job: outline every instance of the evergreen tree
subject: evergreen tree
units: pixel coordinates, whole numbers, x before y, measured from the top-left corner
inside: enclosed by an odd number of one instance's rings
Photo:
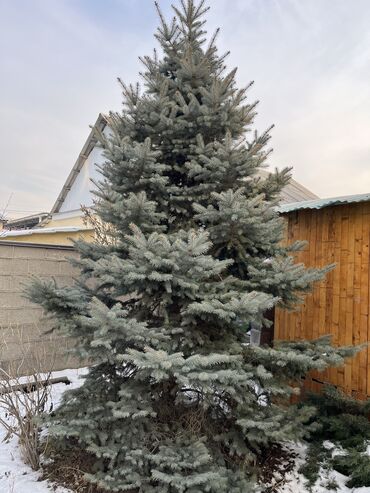
[[[80,389],[67,392],[49,427],[58,444],[74,444],[97,459],[90,481],[109,491],[137,491],[142,493],[253,492],[256,457],[270,444],[300,437],[310,410],[287,406],[295,385],[308,371],[341,364],[350,349],[333,350],[327,337],[313,342],[284,343],[271,348],[248,344],[248,328],[260,329],[270,323],[265,316],[267,310],[278,305],[287,309],[295,305],[314,282],[322,278],[327,269],[308,269],[294,263],[292,252],[303,246],[282,247],[283,225],[276,211],[279,194],[289,180],[289,170],[278,171],[263,180],[257,172],[267,164],[269,132],[243,140],[252,125],[256,105],[246,102],[246,89],[236,89],[235,70],[226,73],[225,57],[218,54],[215,43],[217,33],[206,43],[204,0],[182,0],[171,23],[167,23],[157,6],[161,23],[156,35],[162,53],[143,58],[144,93],[136,86],[123,86],[124,111],[109,114],[110,137],[96,131],[106,158],[98,185],[96,211],[102,221],[111,224],[115,240],[106,244],[76,242],[81,276],[74,286],[60,288],[49,282],[35,281],[27,294],[53,317],[57,331],[76,339],[78,354],[93,363]]]

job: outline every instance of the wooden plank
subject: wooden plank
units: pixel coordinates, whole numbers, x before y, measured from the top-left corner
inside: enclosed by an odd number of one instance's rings
[[[333,286],[334,274],[332,270],[326,276],[325,283],[321,289],[325,293],[321,293],[320,304],[320,335],[332,335],[332,315],[333,293]],[[323,262],[327,265],[334,263],[335,246],[334,215],[335,207],[328,207],[324,217],[325,227],[323,227],[322,246],[322,256]],[[325,381],[330,381],[330,369],[326,369],[321,376]]]
[[[367,367],[368,363],[368,355],[369,349],[365,347],[358,356],[359,360],[359,374],[358,389],[362,396],[368,393],[370,397],[370,390],[367,389],[369,380]],[[360,332],[361,342],[368,342],[368,315],[360,315]]]
[[[283,232],[283,238],[281,242],[281,245],[285,247],[287,245],[288,237],[289,219],[289,215],[285,215],[280,218],[282,220]]]
[[[364,376],[361,379],[361,384],[367,397],[370,397],[370,313],[370,203],[363,203],[363,237],[362,252],[361,275],[361,330],[360,328],[361,339],[368,343],[367,349],[361,352],[360,357],[360,364],[361,372]]]
[[[310,250],[309,236],[311,217],[311,210],[302,210],[299,218],[300,226],[299,230],[297,232],[297,240],[308,242],[305,248],[301,252],[299,257],[299,261],[303,263],[307,267],[309,266]],[[305,320],[307,313],[307,296],[305,296],[302,304],[297,307],[297,311],[294,318],[294,339],[300,339],[305,338],[305,334],[303,328],[305,326],[303,320]]]
[[[327,252],[327,264],[334,264],[335,262],[336,235],[335,228],[336,228],[335,217],[335,207],[328,208],[328,218],[327,216],[328,224],[328,229]],[[328,273],[326,280],[326,286],[333,288],[334,284],[334,269]]]
[[[328,258],[328,208],[324,208],[326,209],[321,210],[319,215],[320,229],[320,236],[318,236],[318,247],[319,255],[318,262],[319,262],[318,266],[322,267],[327,265],[329,263]],[[327,275],[326,278],[321,281],[319,285],[319,292],[318,307],[319,311],[318,318],[318,335],[322,336],[328,333],[325,326],[326,295],[327,287]]]
[[[288,327],[287,339],[290,340],[295,340],[296,338],[296,326],[298,315],[297,309],[289,312],[288,317],[287,323],[289,328]]]
[[[320,218],[320,231],[318,239],[319,240],[318,245],[319,247],[317,252],[318,258],[317,264],[313,267],[325,267],[328,263],[328,226],[327,221],[328,213],[326,208],[321,211]],[[325,330],[325,319],[326,297],[326,293],[328,276],[326,275],[319,283],[319,314],[318,331],[318,335],[321,336],[327,333]]]
[[[346,345],[346,307],[347,285],[348,252],[349,236],[348,238],[349,228],[349,220],[348,205],[341,207],[341,229],[340,252],[340,268],[339,291],[340,295],[339,314],[338,339],[339,345]],[[337,385],[344,389],[344,366],[337,369]]]
[[[310,240],[310,235],[312,220],[312,210],[306,210],[304,216],[304,220],[303,229],[300,233],[303,240],[307,241],[307,246],[304,253],[303,261],[306,267],[311,267],[310,260],[311,250],[314,246]],[[308,325],[308,313],[309,313],[311,297],[310,294],[305,294],[304,302],[301,307],[299,319],[298,318],[297,334],[298,338],[302,339],[306,339],[306,329]]]
[[[345,325],[345,345],[352,345],[354,340],[353,329],[354,294],[354,268],[355,246],[355,230],[354,217],[356,209],[350,205],[349,210],[348,246],[347,270],[346,285],[347,285],[345,302],[346,306]],[[352,367],[353,363],[350,359],[345,362],[344,384],[345,392],[350,393],[351,392],[352,380]]]
[[[361,277],[360,282],[361,304],[361,315],[369,315],[369,249],[370,227],[370,215],[363,213],[362,220],[362,241],[361,264]],[[364,212],[367,209],[364,205]]]
[[[361,343],[370,341],[369,310],[369,263],[370,259],[369,255],[370,233],[370,210],[370,203],[364,203],[362,209],[362,242],[361,265],[360,298],[361,298],[360,309],[361,314],[360,327],[360,341]],[[362,394],[366,394],[370,396],[370,347],[362,351],[359,356],[360,364],[359,390]]]
[[[306,242],[306,245],[302,253],[301,259],[303,263],[304,263],[306,267],[309,265],[310,251],[309,233],[310,229],[310,216],[309,211],[304,211],[305,213],[302,218],[302,226],[299,233],[300,235],[300,239]]]
[[[334,210],[333,225],[334,235],[333,239],[334,243],[334,263],[337,265],[333,271],[333,295],[340,295],[340,274],[341,252],[341,245],[342,239],[341,235],[342,213],[342,207],[335,207]]]
[[[317,244],[316,240],[317,230],[317,211],[310,211],[310,228],[308,233],[309,239],[309,255],[308,266],[313,268],[316,264],[316,250]],[[305,326],[302,330],[302,337],[308,339],[312,339],[314,331],[313,329],[314,321],[314,296],[313,291],[306,297],[306,307],[307,312],[305,318]]]
[[[285,309],[281,309],[280,320],[280,329],[279,340],[284,340],[286,339],[285,335],[286,331],[286,327],[287,319],[286,321],[287,315],[287,310]]]
[[[274,325],[274,340],[278,340],[281,338],[279,337],[280,331],[280,317],[281,309],[277,307],[275,310]]]
[[[5,388],[0,394],[1,395],[8,394],[12,392],[19,391],[26,393],[34,392],[38,389],[44,388],[56,384],[63,383],[70,386],[71,382],[65,375],[60,377],[42,379],[38,381],[34,379],[28,382],[24,383],[20,383],[8,386],[8,383],[6,383]]]
[[[341,260],[341,229],[342,207],[333,207],[333,214],[331,222],[331,226],[329,229],[329,237],[332,242],[333,248],[333,261],[336,265],[333,271],[332,280],[332,291],[331,314],[331,323],[330,327],[332,336],[332,342],[335,346],[339,346],[339,319],[340,297],[340,272],[341,266],[340,262]],[[329,369],[329,381],[333,383],[338,383],[338,369],[333,367]]]
[[[319,316],[320,318],[320,292],[321,282],[319,282],[314,286],[313,293],[313,317],[312,338],[316,340],[319,336],[320,332],[319,322],[320,324]],[[323,218],[320,210],[316,214],[316,232],[315,253],[312,264],[312,266],[320,267],[323,265],[322,258],[322,226]]]
[[[353,306],[353,338],[352,343],[355,345],[359,345],[361,341],[361,336],[360,332],[361,324],[361,271],[362,249],[363,227],[362,229],[363,209],[362,204],[357,204],[354,208],[354,270],[353,285],[354,289]],[[352,383],[351,387],[352,391],[359,392],[360,388],[360,355],[358,354],[352,359]]]
[[[312,295],[312,307],[313,315],[312,332],[308,338],[317,339],[322,333],[320,315],[320,305],[322,302],[322,291],[323,281],[315,283]],[[324,220],[322,210],[316,211],[316,231],[315,254],[312,263],[312,267],[322,267],[325,263],[323,259],[322,237],[323,233],[323,222]],[[320,378],[320,373],[316,371],[311,373],[311,377],[315,379]],[[315,392],[315,384],[312,385]]]
[[[275,312],[275,320],[274,335],[274,339],[277,340],[281,340],[283,339],[282,335],[283,329],[283,322],[284,310],[281,308],[277,308]]]

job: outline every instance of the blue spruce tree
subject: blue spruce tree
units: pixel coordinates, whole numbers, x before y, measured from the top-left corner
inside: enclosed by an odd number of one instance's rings
[[[248,344],[248,329],[268,327],[266,312],[276,305],[291,309],[314,282],[322,278],[327,269],[317,270],[294,264],[291,252],[303,246],[282,247],[283,225],[276,211],[280,192],[290,179],[287,168],[262,180],[259,170],[267,164],[269,132],[243,140],[253,122],[256,105],[246,102],[246,89],[237,89],[234,70],[226,73],[225,56],[218,55],[215,34],[207,44],[203,18],[207,10],[204,1],[182,0],[169,24],[158,9],[160,24],[156,35],[161,51],[142,59],[144,88],[123,85],[123,112],[109,114],[110,137],[97,133],[106,158],[97,191],[95,211],[101,220],[110,225],[115,240],[106,244],[78,242],[80,278],[73,287],[60,288],[50,283],[35,280],[27,295],[53,317],[55,329],[75,339],[78,354],[92,363],[81,388],[68,392],[48,424],[56,445],[76,448],[94,457],[95,466],[87,479],[107,491],[151,493],[243,493],[255,491],[256,458],[274,443],[302,437],[309,410],[287,405],[299,381],[308,371],[341,364],[349,349],[334,350],[326,338],[311,342],[283,343],[272,348]]]

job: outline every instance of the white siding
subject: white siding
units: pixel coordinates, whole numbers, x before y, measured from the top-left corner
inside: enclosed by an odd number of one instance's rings
[[[96,188],[91,181],[92,178],[98,182],[101,176],[95,165],[104,163],[105,159],[102,155],[102,148],[94,147],[87,159],[86,159],[82,168],[77,175],[70,190],[67,194],[63,203],[60,208],[60,212],[65,212],[79,209],[82,205],[88,207],[92,205],[93,197],[91,190]]]

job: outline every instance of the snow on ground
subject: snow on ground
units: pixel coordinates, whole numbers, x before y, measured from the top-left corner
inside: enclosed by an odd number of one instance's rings
[[[4,429],[0,427],[0,493],[72,493],[68,490],[60,487],[55,490],[55,487],[46,481],[40,481],[40,477],[39,473],[35,472],[22,461],[17,442],[17,438],[14,437],[7,442],[3,442],[5,435]],[[323,471],[319,480],[312,490],[307,489],[305,478],[297,472],[300,466],[304,463],[306,451],[306,447],[301,444],[296,445],[291,445],[290,448],[297,456],[295,468],[292,472],[287,475],[284,482],[278,489],[278,493],[333,493],[334,490],[328,488],[334,481],[338,486],[337,493],[370,493],[370,488],[366,487],[354,489],[346,488],[345,483],[348,478],[334,471]],[[57,406],[64,391],[68,389],[77,387],[81,384],[80,376],[86,373],[86,369],[72,369],[53,372],[52,378],[63,377],[67,377],[71,382],[70,386],[63,383],[52,385],[51,398],[54,408]],[[0,413],[5,412],[0,409]]]
[[[34,472],[29,466],[24,463],[21,457],[18,445],[18,440],[15,436],[7,442],[3,442],[5,435],[5,431],[0,425],[0,493],[48,493],[52,492],[61,493],[68,493],[65,488],[59,488],[56,490],[45,481],[39,481],[39,472]],[[79,376],[85,373],[86,369],[78,370],[65,370],[53,372],[52,378],[65,376],[70,380],[71,384],[67,385],[63,383],[52,385],[51,398],[54,408],[57,406],[64,391],[71,388],[76,387],[80,384]],[[4,410],[0,408],[0,413],[4,415]],[[25,377],[24,382],[28,381]]]
[[[306,446],[302,444],[297,444],[289,447],[297,456],[294,470],[286,475],[284,484],[278,489],[278,493],[360,493],[370,493],[370,487],[354,488],[348,488],[345,484],[349,478],[336,471],[332,470],[329,471],[321,469],[320,477],[316,484],[310,489],[306,486],[306,479],[303,475],[298,473],[298,470],[302,464],[304,464],[306,452]],[[341,454],[340,450],[333,452],[339,454]],[[337,489],[332,488],[336,483]]]

